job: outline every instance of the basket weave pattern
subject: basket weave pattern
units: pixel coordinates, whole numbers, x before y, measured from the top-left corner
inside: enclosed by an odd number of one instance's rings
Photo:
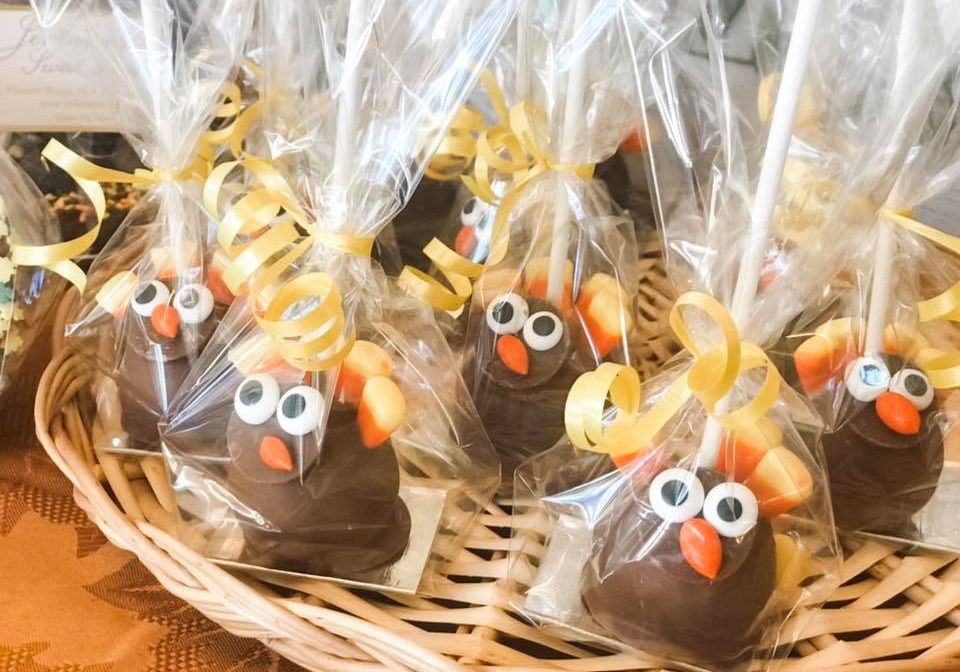
[[[506,578],[511,524],[523,527],[528,536],[537,532],[539,520],[510,517],[506,502],[491,505],[467,540],[444,567],[444,581],[436,598],[372,594],[317,580],[302,593],[228,572],[194,553],[176,539],[177,520],[160,460],[120,458],[99,449],[97,419],[86,394],[94,374],[57,339],[54,358],[44,373],[34,406],[38,435],[46,451],[74,485],[77,502],[115,545],[135,553],[164,587],[237,636],[257,638],[295,662],[311,670],[346,672],[460,672],[477,669],[516,672],[551,669],[573,672],[610,672],[665,669],[660,662],[637,655],[601,653],[535,628],[513,616],[507,608],[517,587]],[[954,556],[931,554],[909,556],[893,546],[848,540],[848,556],[823,609],[799,609],[785,626],[785,638],[799,636],[799,643],[780,669],[789,672],[820,670],[883,672],[960,670],[960,565]],[[647,375],[677,350],[664,326],[671,299],[658,255],[652,247],[646,255],[637,327],[646,336],[631,344],[642,374]],[[71,293],[60,308],[58,327],[75,308],[76,295]]]

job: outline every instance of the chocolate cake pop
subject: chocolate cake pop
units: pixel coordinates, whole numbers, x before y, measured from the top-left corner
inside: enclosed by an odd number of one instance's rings
[[[459,214],[459,228],[455,236],[453,250],[466,259],[480,263],[486,260],[490,249],[490,239],[496,214],[496,208],[476,196],[472,196],[462,203]]]
[[[811,394],[818,394],[842,376],[843,391],[851,405],[844,422],[837,430],[823,436],[823,447],[828,469],[835,517],[838,526],[844,529],[894,533],[909,537],[915,531],[910,520],[930,499],[935,491],[944,460],[942,432],[938,426],[933,386],[921,367],[897,354],[882,353],[857,357],[851,345],[855,340],[815,335],[800,345],[793,358],[800,383]]]
[[[401,391],[390,377],[392,364],[385,350],[372,343],[359,340],[342,366],[335,400],[326,418],[321,391],[303,381],[303,373],[281,364],[248,376],[237,386],[226,432],[229,461],[223,472],[223,485],[239,501],[251,520],[243,526],[245,544],[240,560],[261,567],[359,580],[399,558],[407,547],[410,531],[410,515],[399,495],[399,465],[389,437],[405,420],[406,405]]]
[[[719,663],[737,659],[760,641],[764,611],[777,585],[777,554],[793,545],[777,540],[769,519],[792,508],[812,494],[812,477],[797,457],[782,447],[762,451],[741,442],[735,460],[721,460],[717,470],[702,468],[694,472],[679,468],[666,468],[645,484],[638,485],[605,515],[595,529],[595,538],[601,541],[600,550],[583,569],[582,595],[586,605],[595,620],[627,645],[657,654],[681,659]],[[748,471],[741,483],[732,479],[733,474]]]
[[[597,274],[587,282],[575,307],[571,308],[569,282],[563,307],[559,309],[545,299],[545,259],[529,261],[523,291],[507,291],[494,295],[486,305],[475,341],[477,358],[474,369],[473,396],[485,428],[501,459],[504,474],[510,475],[520,463],[554,445],[564,433],[564,409],[569,389],[580,375],[593,368],[620,343],[622,330],[629,327],[630,316],[623,303],[624,294],[613,277]]]
[[[127,448],[151,451],[159,451],[158,422],[168,408],[173,396],[187,377],[193,358],[203,349],[233,297],[217,280],[218,276],[211,272],[206,283],[198,282],[184,284],[175,290],[171,273],[161,274],[156,279],[139,281],[129,273],[118,274],[114,279],[129,288],[122,303],[112,313],[124,345],[118,348],[114,371],[122,412],[122,426],[127,435]]]

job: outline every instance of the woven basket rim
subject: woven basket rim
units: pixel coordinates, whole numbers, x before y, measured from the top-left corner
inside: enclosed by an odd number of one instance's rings
[[[98,453],[96,469],[84,452],[94,453],[86,425],[73,399],[91,375],[81,358],[63,347],[63,338],[55,337],[56,352],[43,373],[34,406],[38,439],[59,469],[73,482],[76,500],[112,543],[135,554],[162,585],[234,634],[258,639],[282,655],[309,669],[418,672],[464,672],[477,669],[517,672],[551,669],[589,672],[661,669],[655,661],[625,654],[597,655],[518,621],[508,610],[505,594],[513,589],[503,572],[503,540],[492,531],[512,524],[509,516],[492,504],[472,540],[475,548],[493,549],[492,560],[478,562],[479,556],[466,550],[450,562],[455,571],[494,580],[456,586],[446,598],[465,603],[465,608],[450,608],[420,597],[395,596],[374,602],[333,583],[319,582],[306,593],[286,597],[251,577],[236,576],[193,552],[161,525],[163,511],[143,478],[127,479],[121,459]],[[803,657],[787,659],[780,668],[786,672],[829,670],[873,672],[929,672],[960,669],[960,565],[950,556],[927,554],[904,558],[889,546],[867,541],[848,558],[839,577],[836,599],[841,608],[807,612],[807,630],[800,636],[796,651]],[[572,657],[554,659],[536,658],[514,647],[512,640],[526,641]],[[62,325],[77,299],[73,291],[62,302],[57,322]],[[123,510],[121,488],[129,488],[133,513]],[[845,634],[869,629],[870,637],[846,642]],[[905,607],[887,607],[890,598],[903,599]],[[423,626],[432,623],[441,627],[439,633]],[[881,660],[917,654],[916,658]]]

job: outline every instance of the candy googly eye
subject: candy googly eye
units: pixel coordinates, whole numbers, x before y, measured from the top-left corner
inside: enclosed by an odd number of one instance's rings
[[[214,310],[214,298],[212,292],[205,285],[194,283],[185,286],[178,290],[174,296],[173,305],[178,312],[182,321],[186,324],[199,324],[206,320]]]
[[[301,385],[288,390],[281,398],[276,408],[276,415],[278,423],[283,431],[293,436],[302,436],[314,430],[319,426],[323,411],[323,401],[319,392],[313,387]]]
[[[165,284],[156,280],[139,284],[131,297],[131,306],[137,314],[143,317],[150,317],[156,307],[168,304],[170,296],[170,291]]]
[[[662,472],[655,477],[650,486],[649,495],[651,505],[656,514],[667,523],[682,523],[694,517],[701,511],[704,501],[704,490],[700,481],[694,473],[680,468],[671,468]]]
[[[904,368],[892,376],[889,385],[889,390],[898,393],[908,399],[918,411],[922,411],[929,407],[934,397],[934,390],[927,376],[919,370],[911,368]]]
[[[267,421],[275,412],[279,398],[279,387],[277,381],[271,376],[267,374],[254,374],[244,379],[240,386],[236,390],[234,398],[234,409],[237,416],[245,423],[251,425],[260,425]]]
[[[523,325],[523,338],[526,344],[535,351],[548,351],[559,343],[563,335],[563,324],[558,316],[548,311],[540,311],[529,317]]]
[[[739,483],[731,481],[717,485],[706,495],[703,508],[703,516],[717,532],[720,536],[732,538],[740,537],[749,532],[755,525],[758,519],[759,509],[756,497],[747,487]]]
[[[487,210],[488,206],[476,197],[472,197],[463,204],[460,215],[461,223],[465,226],[474,227],[481,221]]]
[[[883,392],[887,391],[890,380],[890,373],[884,362],[877,357],[859,357],[849,364],[845,373],[845,385],[849,393],[857,400],[863,402],[870,402],[876,400]]]
[[[506,293],[495,298],[490,304],[486,313],[486,321],[489,328],[498,335],[513,334],[520,332],[526,322],[529,315],[529,308],[526,301],[520,296],[514,293]]]

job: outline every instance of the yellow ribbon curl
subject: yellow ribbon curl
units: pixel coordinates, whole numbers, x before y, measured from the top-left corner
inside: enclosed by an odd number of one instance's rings
[[[218,241],[231,260],[223,275],[224,282],[233,293],[240,294],[245,287],[251,309],[261,329],[272,338],[275,351],[293,366],[305,371],[322,371],[335,367],[347,356],[356,338],[355,330],[344,336],[346,320],[343,310],[341,293],[330,275],[320,272],[311,272],[289,278],[289,272],[294,271],[296,262],[317,244],[354,255],[369,257],[374,243],[373,237],[330,233],[319,230],[297,203],[295,196],[279,172],[265,159],[248,156],[241,159],[221,164],[212,171],[204,186],[204,204],[211,216],[218,221]],[[219,206],[220,194],[228,175],[236,168],[242,168],[251,174],[261,185],[242,195],[221,217]],[[295,317],[288,316],[288,311],[301,310]],[[239,237],[250,237],[247,242],[236,242]]]
[[[483,130],[477,139],[472,175],[463,175],[462,180],[477,197],[497,206],[491,234],[491,249],[485,264],[496,265],[506,256],[509,237],[508,223],[512,212],[533,178],[547,171],[569,172],[586,179],[593,177],[594,164],[565,163],[553,160],[545,149],[543,139],[547,121],[545,112],[529,102],[520,102],[508,111],[506,124]],[[447,287],[437,279],[409,266],[405,267],[397,280],[405,290],[439,309],[453,312],[461,308],[472,293],[472,282],[479,276],[483,266],[467,260],[434,237],[424,251],[452,288]],[[511,183],[501,198],[492,187],[496,175],[508,177]]]
[[[760,421],[774,404],[780,389],[781,379],[776,368],[760,347],[741,341],[737,328],[725,307],[710,296],[697,292],[688,292],[678,298],[670,312],[670,323],[677,337],[693,358],[691,366],[665,390],[659,400],[644,413],[640,414],[641,384],[638,373],[629,366],[604,362],[596,370],[580,376],[569,392],[565,410],[565,424],[567,435],[576,447],[617,457],[642,452],[649,448],[660,432],[691,398],[696,398],[708,413],[723,427],[734,432],[745,431]],[[707,314],[719,328],[723,338],[723,346],[704,351],[692,340],[682,313],[682,307],[695,307]],[[718,402],[730,393],[741,373],[758,368],[766,370],[761,387],[752,398],[735,409],[722,413],[716,411]]]
[[[924,369],[930,378],[931,384],[937,389],[947,389],[960,387],[960,352],[946,352],[933,348],[922,348],[917,355],[917,361]],[[960,322],[960,281],[945,291],[929,299],[917,303],[919,322],[947,321]],[[960,238],[953,236],[921,223],[909,217],[909,211],[899,212],[883,209],[878,215],[960,257]]]
[[[14,265],[35,266],[45,268],[65,278],[82,293],[86,286],[86,275],[72,259],[83,254],[95,243],[106,215],[106,199],[100,183],[109,182],[148,187],[167,181],[204,180],[210,172],[219,146],[228,146],[236,156],[240,153],[243,140],[262,110],[258,102],[242,110],[239,87],[231,83],[225,89],[223,101],[214,115],[217,119],[235,118],[220,129],[204,133],[198,144],[194,160],[184,169],[175,175],[156,169],[138,169],[131,173],[99,166],[77,154],[55,139],[51,139],[42,152],[42,157],[65,171],[77,183],[94,207],[96,222],[93,228],[74,239],[49,245],[28,245],[12,244],[11,259]]]
[[[424,173],[433,180],[448,181],[459,179],[468,170],[476,155],[477,139],[486,126],[483,115],[465,105],[457,114],[437,148]],[[504,95],[491,72],[483,68],[479,74],[480,83],[484,88],[498,118],[501,124],[507,124],[508,113]]]

